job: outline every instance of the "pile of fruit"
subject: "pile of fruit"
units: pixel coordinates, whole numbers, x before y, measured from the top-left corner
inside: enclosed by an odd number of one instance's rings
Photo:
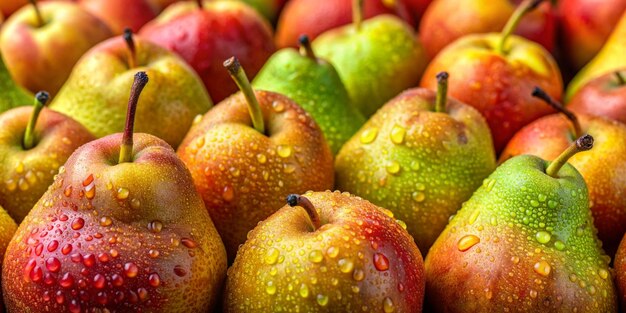
[[[16,312],[610,312],[626,306],[626,191],[626,0],[136,0],[1,0],[0,5],[0,257],[2,264],[0,311]]]

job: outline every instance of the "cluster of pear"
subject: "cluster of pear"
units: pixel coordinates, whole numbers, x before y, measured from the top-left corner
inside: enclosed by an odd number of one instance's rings
[[[213,1],[141,0],[4,0],[0,5],[0,253],[2,264],[0,311],[19,312],[615,312],[626,303],[626,174],[626,1],[561,0],[556,4],[540,0],[332,0],[217,0]]]

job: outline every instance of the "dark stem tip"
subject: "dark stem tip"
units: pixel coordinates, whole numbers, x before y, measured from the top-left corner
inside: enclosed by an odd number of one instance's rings
[[[146,85],[149,79],[147,74],[143,71],[142,71],[135,73],[135,79],[137,83],[138,84],[144,86]]]
[[[301,46],[305,47],[310,45],[310,40],[308,36],[309,35],[303,34],[299,36],[298,42]]]
[[[126,42],[130,44],[129,45],[133,42],[133,34],[131,29],[129,28],[125,28],[123,33],[123,37]]]
[[[532,92],[532,96],[543,100],[547,102],[551,102],[552,100],[547,94],[545,91],[540,88],[541,87],[535,86]]]
[[[50,97],[48,92],[44,91],[40,91],[36,93],[35,97],[37,101],[45,106],[47,103]]]
[[[541,4],[544,0],[533,0],[529,5],[529,9],[532,10],[534,9]]]
[[[231,75],[236,75],[239,71],[241,67],[239,60],[234,56],[231,57],[225,61],[224,60],[223,66],[228,70]]]
[[[297,206],[298,204],[299,195],[295,194],[291,194],[286,197],[287,204],[291,206],[292,207]]]
[[[591,135],[587,134],[585,134],[576,140],[576,144],[579,151],[586,151],[592,149],[594,144],[594,139]]]
[[[437,81],[440,82],[448,80],[449,76],[449,73],[444,71],[437,74],[436,77]]]

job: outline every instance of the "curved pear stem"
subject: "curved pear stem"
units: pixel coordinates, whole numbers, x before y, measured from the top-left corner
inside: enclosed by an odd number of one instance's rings
[[[292,207],[299,206],[305,209],[310,218],[315,230],[319,229],[321,226],[320,218],[318,213],[314,206],[308,198],[295,194],[289,194],[286,199],[288,204]]]
[[[591,135],[586,134],[580,137],[562,153],[556,159],[552,161],[546,170],[546,174],[552,177],[556,178],[559,171],[566,162],[573,156],[578,152],[590,150],[593,146],[594,140]]]
[[[140,94],[148,82],[148,75],[144,72],[137,72],[134,77],[134,81],[131,90],[129,99],[126,119],[126,123],[122,139],[122,144],[120,150],[119,163],[132,162],[133,138],[135,114]]]
[[[566,108],[560,103],[553,100],[545,91],[538,87],[535,87],[531,95],[542,100],[564,115],[569,119],[572,124],[574,128],[575,137],[580,137],[582,134],[582,130],[579,122],[576,115],[572,112]]]
[[[305,56],[315,61],[317,60],[316,56],[311,46],[309,38],[307,35],[304,34],[299,37],[300,53],[303,56]]]
[[[33,111],[29,121],[27,125],[23,140],[23,148],[26,150],[31,149],[34,145],[34,130],[40,113],[43,108],[47,103],[49,99],[49,94],[44,91],[40,91],[35,95],[35,99],[33,107]]]
[[[447,96],[448,81],[449,75],[447,72],[441,72],[436,75],[437,81],[437,89],[435,105],[435,112],[443,113],[446,112]]]
[[[362,22],[363,20],[363,15],[364,7],[363,9],[364,4],[364,0],[352,0],[352,5],[353,25],[354,23],[356,29],[359,30]]]
[[[223,63],[224,67],[228,70],[230,75],[246,98],[250,115],[252,120],[253,126],[256,130],[265,135],[265,129],[263,115],[258,101],[247,77],[237,58],[233,56]]]
[[[618,85],[626,85],[626,79],[623,74],[619,71],[615,71],[614,74],[615,77],[618,83]]]
[[[126,28],[123,33],[123,37],[127,45],[129,53],[128,60],[129,68],[134,68],[137,66],[136,57],[136,47],[133,38],[132,30],[130,28]]]
[[[33,6],[36,16],[38,25],[36,26],[39,27],[43,26],[45,22],[44,21],[40,11],[38,7],[37,2],[36,0],[29,0],[30,4]]]
[[[505,47],[508,39],[515,30],[519,24],[523,16],[529,12],[535,9],[543,0],[526,0],[517,8],[507,22],[501,33],[501,38],[499,44],[497,48],[497,52],[501,54],[505,54]]]
[[[196,3],[199,9],[202,10],[203,8],[203,0],[196,0]]]

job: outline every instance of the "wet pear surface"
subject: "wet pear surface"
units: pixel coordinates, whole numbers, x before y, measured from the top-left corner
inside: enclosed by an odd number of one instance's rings
[[[34,95],[29,94],[29,92],[22,88],[17,85],[12,79],[9,73],[3,60],[0,54],[0,94],[2,95],[0,98],[0,113],[15,107],[27,105],[31,103]],[[0,17],[0,22],[2,20]]]
[[[405,222],[408,230],[422,251],[426,252],[447,224],[450,216],[454,214],[495,167],[495,157],[488,126],[476,109],[452,99],[448,103],[447,113],[434,113],[435,92],[425,89],[413,89],[403,93],[382,108],[347,142],[338,155],[335,163],[337,188],[356,194],[394,212],[397,217]]]
[[[2,162],[0,166],[0,203],[17,222],[21,222],[52,183],[54,175],[58,172],[59,167],[64,164],[71,154],[80,146],[95,139],[82,125],[66,116],[45,108],[41,112],[34,131],[35,146],[27,151],[23,146],[23,139],[28,123],[33,111],[32,107],[15,108],[0,115],[0,158]]]
[[[322,227],[315,230],[304,208],[286,206],[264,221],[249,234],[249,239],[241,248],[235,262],[228,272],[224,308],[227,312],[421,312],[424,286],[422,257],[410,236],[390,211],[378,207],[365,200],[346,193],[328,192],[312,192],[305,194],[319,213]]]
[[[303,193],[309,190],[330,190],[334,183],[332,154],[318,126],[308,114],[287,97],[271,92],[257,91],[256,95],[264,118],[267,135],[259,132],[253,128],[248,108],[243,95],[238,93],[228,98],[206,114],[200,122],[192,128],[178,150],[178,154],[190,170],[197,188],[227,248],[229,260],[233,261],[239,245],[245,242],[247,233],[263,220],[283,206],[285,197],[292,193]]]
[[[4,259],[6,249],[14,234],[17,229],[17,225],[14,221],[4,209],[0,205],[0,259]],[[0,306],[4,307],[3,298],[0,295]]]
[[[617,312],[616,299],[609,264],[610,258],[605,255],[599,245],[588,204],[588,192],[581,176],[573,167],[567,164],[560,170],[556,179],[545,174],[547,162],[533,156],[526,155],[514,158],[501,165],[484,183],[456,215],[430,250],[425,263],[426,269],[428,302],[434,312]],[[456,301],[445,301],[452,298]]]
[[[144,134],[135,134],[133,163],[117,164],[121,134],[116,134],[87,144],[74,153],[49,189],[20,226],[7,251],[7,260],[3,269],[3,288],[9,312],[82,312],[103,310],[113,312],[194,312],[207,311],[215,304],[226,269],[226,257],[224,248],[198,194],[194,191],[189,173],[170,147],[163,140]]]

